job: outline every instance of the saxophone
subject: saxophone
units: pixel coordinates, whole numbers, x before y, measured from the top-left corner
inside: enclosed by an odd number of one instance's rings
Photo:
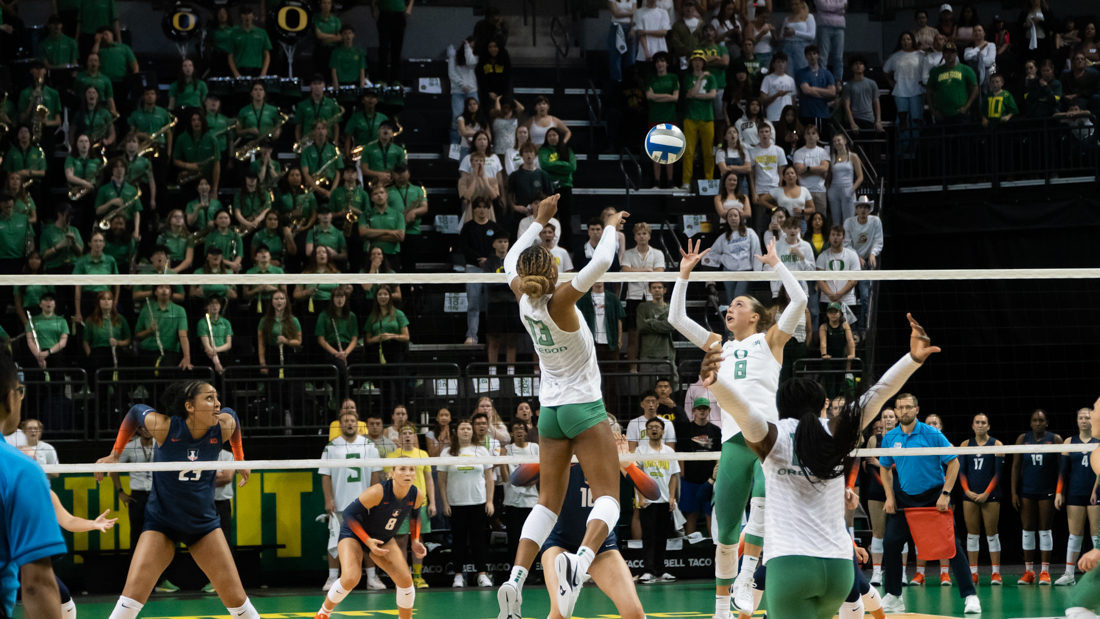
[[[140,187],[137,187],[135,196],[129,200],[126,201],[118,207],[108,212],[107,215],[98,221],[97,226],[98,230],[106,231],[110,229],[110,221],[116,216],[123,213],[140,199],[142,195]]]
[[[90,188],[77,184],[69,184],[68,199],[73,202],[80,200],[89,194],[93,189],[95,184],[97,184],[100,177],[107,166],[107,161],[105,157],[101,157],[101,163],[99,169],[94,173],[88,176],[84,176],[82,179],[88,181],[94,186]]]
[[[32,123],[31,140],[33,144],[39,144],[42,136],[43,127],[49,116],[49,110],[44,104],[44,96],[43,92],[45,75],[35,83],[35,92],[38,92],[33,101],[34,109]]]
[[[334,156],[327,161],[311,175],[315,178],[315,184],[320,186],[321,188],[326,189],[330,186],[334,179],[324,175],[329,168],[335,164],[341,157],[341,152],[339,147],[334,147]]]
[[[107,149],[103,143],[110,129],[119,118],[118,112],[110,112],[110,122],[103,128],[94,132],[89,134],[89,139],[91,143],[91,147],[89,152],[99,151],[101,157],[105,158]]]
[[[290,116],[280,111],[278,120],[273,127],[266,132],[255,139],[247,142],[242,146],[236,149],[233,156],[239,161],[245,161],[260,150],[260,142],[265,139],[272,137],[283,125],[290,120]]]
[[[303,136],[302,139],[294,144],[292,149],[294,153],[300,155],[304,149],[313,144],[312,136],[310,131],[310,134]],[[339,111],[335,114],[322,120],[328,125],[328,130],[331,135],[333,124],[338,122],[339,119],[343,118],[346,110],[343,106],[338,105]]]
[[[197,180],[203,176],[202,170],[205,166],[221,159],[220,153],[216,153],[210,157],[197,163],[199,169],[195,170],[182,170],[177,178],[177,185],[182,186],[188,184]]]
[[[355,187],[354,183],[348,189],[348,198],[346,202],[341,205],[341,210],[346,210],[345,219],[343,226],[343,233],[346,238],[350,238],[359,219],[359,214],[356,209],[352,206],[352,202],[358,202],[358,199],[352,197]]]
[[[0,121],[0,140],[2,140],[10,130],[9,124]],[[9,98],[9,94],[5,91],[2,99],[0,99],[0,113],[2,113],[6,108]]]
[[[175,116],[170,114],[170,122],[154,132],[147,137],[139,141],[137,156],[145,156],[153,152],[153,157],[159,157],[159,146],[158,139],[167,132],[176,126],[178,120]]]

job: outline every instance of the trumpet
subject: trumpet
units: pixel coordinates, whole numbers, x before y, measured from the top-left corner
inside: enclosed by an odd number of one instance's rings
[[[176,126],[178,119],[174,116],[170,114],[170,122],[145,138],[139,141],[138,148],[138,152],[137,156],[144,156],[153,152],[155,157],[159,156],[159,148],[158,139],[167,132]]]
[[[287,122],[291,119],[287,113],[279,112],[279,119],[271,129],[257,138],[247,142],[242,146],[236,149],[233,156],[239,161],[244,161],[256,153],[260,151],[260,142],[265,139],[269,138]]]
[[[69,184],[68,199],[74,202],[86,197],[93,189],[95,185],[99,183],[99,178],[107,167],[107,161],[105,157],[101,157],[101,164],[99,170],[90,176],[82,179],[88,181],[93,185],[93,187],[85,187],[78,184]]]
[[[141,198],[142,194],[140,187],[138,187],[135,196],[129,200],[126,201],[117,208],[112,210],[104,217],[97,222],[97,226],[99,230],[106,231],[110,229],[110,221],[116,216],[123,213]]]
[[[177,177],[177,185],[182,186],[188,184],[204,176],[202,169],[207,165],[219,160],[221,156],[219,153],[197,163],[199,169],[195,170],[182,170]]]

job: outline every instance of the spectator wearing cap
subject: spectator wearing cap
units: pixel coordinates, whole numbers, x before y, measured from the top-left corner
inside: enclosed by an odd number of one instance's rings
[[[405,222],[405,236],[401,248],[401,263],[403,272],[414,272],[416,268],[417,256],[422,246],[421,220],[428,214],[428,200],[423,186],[415,185],[410,182],[410,171],[407,163],[400,163],[393,168],[394,184],[387,189],[389,207],[403,213]]]
[[[346,264],[348,259],[348,247],[342,230],[333,226],[333,214],[328,205],[318,208],[318,220],[317,225],[310,229],[306,236],[306,256],[311,257],[316,247],[325,247],[329,249],[329,257],[338,263]]]
[[[970,111],[978,96],[977,78],[972,69],[959,61],[955,43],[949,42],[944,46],[943,55],[944,64],[931,68],[927,82],[927,99],[934,118],[938,124],[951,125],[970,123]]]
[[[690,67],[691,72],[684,77],[684,85],[686,104],[683,126],[686,143],[683,155],[683,189],[690,190],[693,174],[695,150],[697,142],[702,155],[704,176],[708,180],[713,179],[714,161],[713,143],[714,139],[714,100],[717,95],[717,81],[711,73],[705,70],[708,58],[703,52],[698,50],[691,53]]]
[[[233,50],[228,56],[229,67],[234,77],[248,76],[255,77],[266,77],[270,63],[272,46],[266,31],[255,26],[254,22],[255,16],[254,8],[250,5],[246,5],[239,10],[241,23],[233,35]]]
[[[940,7],[936,29],[938,33],[945,37],[945,42],[949,42],[954,43],[957,30],[957,26],[953,12],[952,6],[948,3],[944,3]]]
[[[76,40],[63,33],[63,22],[61,17],[54,15],[49,18],[47,25],[48,35],[39,42],[36,47],[36,57],[45,63],[47,69],[52,69],[75,65],[79,63],[79,52]]]
[[[303,146],[300,150],[304,153],[306,147],[302,143],[303,139],[311,139],[314,123],[318,120],[324,121],[326,125],[327,139],[334,144],[338,144],[340,140],[340,106],[331,98],[325,96],[325,79],[319,72],[310,79],[310,96],[297,104],[294,115],[295,131],[295,140]]]
[[[332,51],[329,62],[333,88],[342,85],[356,85],[360,87],[366,87],[369,83],[366,77],[366,55],[364,51],[354,46],[355,30],[350,24],[344,24],[340,30],[341,44]]]
[[[691,69],[688,65],[688,59],[700,46],[703,21],[700,17],[694,0],[685,0],[681,3],[680,10],[681,18],[673,24],[667,35],[669,52],[675,62],[673,70],[686,68]]]
[[[855,206],[856,216],[844,221],[845,239],[845,246],[855,251],[859,258],[861,270],[875,270],[878,266],[878,257],[883,247],[883,231],[880,217],[870,215],[874,205],[866,195],[860,197]],[[860,318],[859,323],[862,329],[866,327],[871,287],[871,280],[859,280],[858,291],[860,303]]]
[[[817,45],[807,45],[804,51],[806,66],[798,70],[795,78],[799,94],[799,112],[803,126],[817,125],[822,139],[827,139],[832,135],[831,118],[828,101],[836,97],[836,81],[831,72],[820,65],[820,53]]]
[[[406,25],[412,12],[414,0],[372,0],[372,14],[377,24],[379,35],[379,65],[378,78],[382,83],[391,82],[399,85],[398,80]]]
[[[369,178],[372,183],[380,183],[385,186],[393,183],[393,170],[400,163],[407,163],[407,153],[403,147],[394,143],[393,139],[396,128],[393,121],[388,120],[381,123],[378,130],[378,139],[365,146],[360,165],[364,176]]]
[[[680,509],[685,519],[685,533],[689,535],[696,532],[698,515],[703,514],[706,521],[705,531],[710,531],[711,509],[711,500],[708,495],[712,495],[713,489],[707,490],[715,465],[713,461],[685,461],[681,488]],[[710,421],[711,403],[705,396],[692,400],[692,422],[681,427],[678,437],[677,452],[684,453],[712,452],[721,450],[722,429]]]

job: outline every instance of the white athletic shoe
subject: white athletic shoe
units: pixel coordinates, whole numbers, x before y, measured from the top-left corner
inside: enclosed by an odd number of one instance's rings
[[[731,590],[733,603],[738,610],[752,613],[753,605],[753,593],[754,579],[752,574],[747,572],[742,572],[737,578]]]
[[[558,580],[558,589],[556,593],[556,597],[559,613],[564,619],[570,619],[582,587],[582,580],[579,574],[577,555],[570,553],[562,553],[555,558],[555,569]]]
[[[872,576],[869,582],[872,586],[880,586],[882,583],[882,571],[878,572],[873,572]]]
[[[368,575],[366,583],[367,590],[385,590],[386,588],[385,584],[379,579],[377,575],[372,576]]]
[[[482,587],[492,587],[493,583],[487,574],[480,574],[477,578],[477,586]]]
[[[1057,586],[1070,586],[1075,585],[1075,576],[1072,574],[1066,573],[1057,579],[1054,584]]]
[[[882,597],[882,609],[888,614],[896,614],[905,613],[905,606],[903,598],[899,596],[895,596],[891,594],[887,594]]]
[[[323,591],[325,592],[329,591],[334,583],[338,582],[339,578],[338,576],[329,576],[323,586]]]
[[[668,573],[663,573],[658,579],[659,582],[674,582],[678,579],[676,577]]]
[[[463,574],[456,574],[452,586],[454,588],[460,588],[465,587],[465,580]]]
[[[522,593],[517,586],[510,580],[499,587],[497,595],[499,607],[498,619],[521,619]]]
[[[965,600],[964,614],[981,614],[982,611],[979,599],[976,595],[968,595]]]
[[[642,576],[638,578],[638,582],[642,584],[652,584],[658,581],[653,574],[646,572]]]
[[[1092,610],[1081,607],[1072,607],[1074,608],[1069,608],[1065,611],[1067,619],[1097,619],[1098,615],[1094,612]]]

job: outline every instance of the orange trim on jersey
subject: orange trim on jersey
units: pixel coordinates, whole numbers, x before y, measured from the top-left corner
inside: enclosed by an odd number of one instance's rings
[[[965,475],[959,475],[959,482],[963,491],[968,492],[970,491],[969,484]]]
[[[367,544],[371,538],[359,522],[353,518],[348,518],[346,521],[350,529],[362,543]]]

